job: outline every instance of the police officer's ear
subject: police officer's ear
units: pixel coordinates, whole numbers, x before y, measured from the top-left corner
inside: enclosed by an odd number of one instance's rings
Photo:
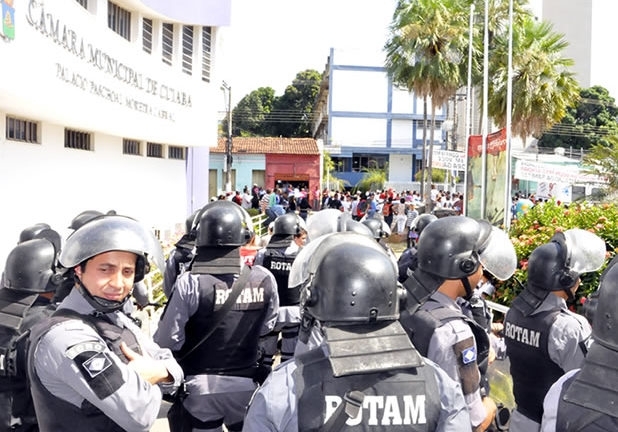
[[[559,283],[563,288],[568,289],[572,288],[575,284],[579,276],[576,272],[571,271],[565,268],[561,270],[560,274],[558,279]]]
[[[473,257],[470,257],[465,259],[460,262],[459,266],[461,271],[468,275],[468,276],[472,274],[477,270],[479,262]]]

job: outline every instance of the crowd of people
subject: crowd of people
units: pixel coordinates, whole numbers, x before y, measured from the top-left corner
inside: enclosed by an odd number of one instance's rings
[[[601,279],[597,307],[584,317],[568,310],[584,273],[596,271],[606,263],[605,242],[593,233],[575,228],[558,233],[530,254],[527,280],[500,324],[495,322],[487,303],[499,282],[513,277],[517,264],[516,252],[507,234],[486,221],[463,216],[463,196],[432,189],[432,202],[449,205],[455,215],[441,217],[425,212],[418,193],[388,190],[358,193],[281,188],[261,190],[257,188],[217,198],[187,217],[184,234],[166,254],[151,232],[131,217],[95,211],[82,212],[71,221],[72,234],[65,241],[45,222],[24,228],[3,269],[0,291],[0,429],[15,431],[149,431],[158,417],[164,399],[171,403],[167,413],[170,431],[341,431],[348,430],[499,431],[617,431],[618,415],[614,382],[618,340],[614,333],[618,271],[610,262]],[[152,338],[142,331],[133,313],[148,302],[142,279],[155,267],[161,270],[166,304]],[[493,398],[487,372],[492,361],[509,356],[516,406],[511,416]],[[260,246],[247,210],[256,204],[268,217],[271,232]],[[405,234],[408,248],[398,257],[385,240],[392,232]]]

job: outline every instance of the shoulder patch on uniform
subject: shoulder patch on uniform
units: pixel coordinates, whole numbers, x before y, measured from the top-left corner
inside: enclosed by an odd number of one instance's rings
[[[462,354],[462,363],[465,365],[469,364],[477,360],[477,355],[476,348],[477,347],[473,346],[463,350],[461,356]]]
[[[82,365],[86,372],[93,378],[106,370],[112,365],[112,361],[106,352],[100,352],[95,354],[83,363]]]
[[[65,356],[72,360],[75,364],[88,385],[96,396],[100,399],[104,399],[119,389],[124,383],[122,372],[119,367],[114,361],[105,344],[98,341],[89,341],[76,344],[65,351]]]
[[[106,347],[103,343],[96,341],[88,341],[90,342],[85,342],[77,344],[69,348],[65,352],[65,356],[72,360],[80,354],[84,352],[101,352],[105,351]]]

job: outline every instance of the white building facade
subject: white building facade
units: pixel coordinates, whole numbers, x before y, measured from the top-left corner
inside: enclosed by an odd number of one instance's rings
[[[66,237],[71,219],[83,210],[114,211],[134,218],[160,232],[162,240],[170,236],[192,211],[208,202],[208,148],[217,143],[217,118],[215,101],[221,98],[220,81],[215,74],[218,27],[229,25],[231,0],[167,2],[159,0],[26,0],[22,1],[0,0],[3,16],[0,38],[0,55],[4,60],[0,91],[0,197],[4,211],[0,228],[0,270],[23,228],[43,221]]]
[[[393,84],[384,66],[383,53],[373,55],[362,50],[331,49],[327,68],[323,75],[325,81],[322,85],[314,122],[314,137],[324,141],[324,150],[329,153],[335,164],[338,178],[347,181],[352,187],[363,177],[365,168],[383,168],[387,166],[389,183],[411,186],[415,174],[422,168],[423,128],[423,99]],[[434,138],[434,148],[444,148],[446,139],[441,124],[447,119],[444,107],[436,107],[436,128]],[[431,99],[427,103],[428,123],[431,119]],[[426,140],[429,144],[430,132],[428,128]]]
[[[573,68],[581,88],[586,88],[598,85],[605,87],[613,98],[618,99],[618,81],[615,77],[618,61],[613,53],[614,46],[618,33],[615,22],[615,18],[618,14],[618,2],[614,0],[542,0],[542,19],[553,24],[555,31],[564,34],[569,44],[564,53],[565,57],[574,59],[575,64]]]

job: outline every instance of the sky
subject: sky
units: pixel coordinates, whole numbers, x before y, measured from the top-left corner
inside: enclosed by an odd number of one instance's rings
[[[232,103],[233,107],[244,96],[260,87],[273,87],[277,96],[282,95],[287,85],[291,84],[297,73],[307,69],[314,69],[321,73],[325,69],[330,49],[365,49],[372,52],[381,50],[388,37],[388,29],[397,0],[232,0],[231,25],[221,31],[222,51],[218,53],[220,77],[232,88]]]

